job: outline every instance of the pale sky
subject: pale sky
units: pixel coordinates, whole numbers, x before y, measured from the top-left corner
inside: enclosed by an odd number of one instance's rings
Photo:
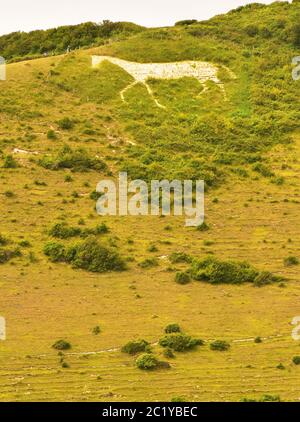
[[[128,21],[147,26],[166,26],[173,25],[177,20],[191,19],[205,20],[217,14],[223,13],[242,5],[255,2],[270,4],[274,0],[0,0],[0,35],[16,31],[26,31],[51,28],[63,25],[77,24],[89,21],[98,22],[107,19],[114,21]]]

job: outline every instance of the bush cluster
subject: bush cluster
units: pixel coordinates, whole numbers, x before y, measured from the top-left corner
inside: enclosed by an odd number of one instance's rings
[[[85,228],[83,229],[79,227],[74,227],[70,226],[66,223],[56,223],[49,231],[49,235],[56,238],[61,239],[66,239],[79,236],[85,238],[92,235],[96,235],[105,234],[109,232],[109,230],[105,223],[99,225],[94,228]]]
[[[193,338],[190,336],[184,334],[172,333],[174,334],[169,334],[159,340],[159,344],[163,347],[165,348],[169,348],[177,352],[183,352],[194,349],[197,346],[201,346],[205,343],[202,340]]]
[[[210,349],[214,351],[228,351],[230,348],[230,344],[228,342],[221,340],[216,340],[210,344]]]
[[[39,160],[39,164],[43,167],[51,170],[70,169],[75,172],[82,172],[92,170],[103,171],[107,171],[107,165],[99,158],[95,157],[91,157],[87,151],[84,148],[74,149],[67,145],[65,145],[59,152],[56,157],[52,157],[48,155],[42,156],[44,157]]]
[[[128,342],[127,344],[122,347],[121,351],[124,353],[130,354],[131,355],[135,355],[142,352],[149,350],[149,344],[147,341],[140,339],[142,340],[132,341]]]
[[[278,277],[269,272],[260,272],[246,262],[221,261],[214,257],[209,257],[203,260],[194,260],[190,270],[192,278],[195,280],[208,282],[212,284],[232,284],[253,283],[257,286],[261,286],[272,283],[282,281],[283,277]]]
[[[126,265],[123,259],[119,255],[118,253],[100,243],[96,238],[92,237],[80,243],[67,247],[60,243],[54,242],[50,242],[45,245],[44,250],[45,255],[49,257],[52,262],[63,262],[70,263],[75,268],[83,269],[92,272],[96,272],[100,273],[112,271],[122,271],[126,269]]]

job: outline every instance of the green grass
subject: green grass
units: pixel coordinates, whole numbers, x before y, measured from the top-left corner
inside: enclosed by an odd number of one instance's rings
[[[287,257],[299,257],[300,236],[299,219],[299,83],[291,80],[291,57],[299,54],[290,33],[299,9],[297,4],[276,3],[267,7],[251,7],[186,27],[152,29],[100,46],[70,54],[8,64],[8,81],[1,83],[0,111],[1,123],[0,189],[1,203],[0,238],[1,250],[15,251],[7,262],[0,264],[1,314],[7,321],[7,340],[0,343],[0,401],[171,401],[239,401],[243,399],[295,401],[299,399],[299,366],[293,364],[293,358],[299,355],[299,343],[291,338],[291,321],[299,312],[299,265],[285,265]],[[209,230],[184,227],[184,217],[98,217],[95,211],[95,187],[102,177],[115,179],[121,169],[128,169],[131,177],[205,178],[208,186],[205,208]],[[122,103],[118,92],[132,80],[122,69],[105,63],[97,70],[91,69],[91,54],[109,54],[140,62],[197,59],[226,65],[236,73],[237,79],[231,80],[221,71],[229,101],[225,102],[217,87],[212,86],[206,94],[196,98],[201,88],[192,78],[174,81],[151,81],[151,86],[160,102],[167,106],[166,110],[158,109],[142,86],[137,86],[128,92],[127,104]],[[166,352],[158,343],[171,321],[206,343],[186,353],[177,353],[169,371],[159,365],[158,371],[139,371],[133,357],[121,351],[124,344],[145,337],[157,362],[166,361]],[[259,289],[250,284],[175,283],[176,274],[187,274],[193,257],[201,262],[208,254],[221,262],[246,262],[261,273]],[[59,164],[65,144],[73,151],[86,151],[87,166],[61,165],[54,171],[38,164],[44,156]],[[111,258],[120,258],[126,271],[95,272],[102,260],[103,245]],[[63,224],[79,233],[76,237],[53,238],[49,231],[55,224]],[[44,252],[45,244],[55,241],[62,245],[60,262],[51,262]],[[209,346],[219,338],[231,345],[225,354],[214,352]],[[59,351],[51,348],[60,338],[72,346],[72,350]],[[284,283],[265,284],[271,273],[287,279]],[[256,37],[248,36],[245,27],[254,24],[260,28]],[[85,233],[92,230],[96,238],[85,248]],[[75,262],[66,264],[64,251],[73,250]],[[67,128],[59,122],[67,117],[75,123]],[[89,165],[95,161],[107,164],[102,170]],[[275,177],[284,178],[284,184],[271,183]],[[264,27],[270,28],[273,36],[265,38]],[[101,333],[95,336],[92,327],[101,327]],[[16,147],[29,153],[12,153]],[[287,370],[277,370],[280,362]]]

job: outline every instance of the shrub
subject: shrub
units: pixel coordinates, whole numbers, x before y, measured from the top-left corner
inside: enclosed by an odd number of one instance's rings
[[[165,357],[169,359],[173,359],[175,356],[172,350],[173,349],[168,348],[164,349],[164,353],[163,351],[164,357]]]
[[[173,334],[169,334],[159,340],[160,347],[161,346],[165,348],[169,348],[177,352],[182,352],[193,349],[197,346],[201,346],[205,343],[203,341],[199,339],[195,339],[190,336],[182,334],[174,333]]]
[[[299,265],[299,259],[297,257],[293,256],[290,256],[284,259],[284,264],[286,267]]]
[[[146,370],[151,370],[156,369],[159,367],[160,363],[155,357],[155,356],[149,353],[147,353],[140,356],[136,359],[136,365],[139,369]]]
[[[1,248],[0,251],[0,264],[3,264],[7,262],[16,257],[20,257],[21,255],[21,253],[19,249],[10,250]]]
[[[103,196],[103,193],[101,192],[93,191],[92,193],[91,191],[90,198],[90,199],[96,201]]]
[[[81,243],[76,244],[66,249],[64,245],[56,242],[49,242],[44,247],[44,254],[49,257],[52,262],[64,262],[71,263],[74,268],[78,268],[93,272],[103,273],[109,271],[122,271],[126,269],[126,264],[121,258],[118,253],[99,243],[95,238],[91,237]]]
[[[52,347],[53,348],[57,350],[63,351],[61,350],[67,350],[71,349],[71,344],[68,342],[64,340],[59,340],[53,344]]]
[[[8,155],[4,158],[4,162],[3,167],[7,169],[14,169],[18,167],[18,163],[17,162],[12,155]]]
[[[140,263],[139,264],[140,267],[144,269],[152,268],[153,267],[157,267],[158,265],[158,260],[155,258],[148,258],[146,259]]]
[[[95,230],[95,234],[105,234],[109,233],[110,230],[109,229],[105,223],[101,223],[103,224],[98,225]]]
[[[273,395],[266,394],[261,397],[259,401],[262,402],[281,402],[281,400],[280,396],[276,395],[273,396]]]
[[[70,227],[65,223],[56,223],[49,231],[49,235],[56,238],[62,239],[66,239],[77,236],[81,234],[81,229],[76,227]]]
[[[274,177],[275,175],[270,169],[263,164],[259,163],[254,166],[253,165],[253,169],[256,173],[257,172],[262,175],[262,176],[267,178]]]
[[[147,341],[143,340],[139,340],[135,341],[132,341],[123,346],[121,350],[124,354],[125,353],[132,355],[135,355],[139,353],[147,351],[149,348],[149,344]]]
[[[175,23],[175,26],[188,26],[194,24],[198,22],[196,19],[189,19],[185,20],[182,20]]]
[[[92,331],[93,334],[95,335],[99,335],[101,332],[101,330],[99,326],[95,326]]]
[[[8,190],[4,192],[4,195],[8,198],[13,198],[15,196],[14,192],[10,191],[12,190]]]
[[[293,363],[296,365],[300,365],[300,356],[295,356],[293,359]]]
[[[194,260],[191,268],[191,275],[193,279],[200,281],[205,281],[214,284],[222,283],[235,284],[240,284],[246,282],[253,282],[258,274],[258,272],[247,263],[231,262],[226,262],[220,261],[213,257],[209,257],[201,261]]]
[[[285,370],[285,366],[281,363],[277,365],[276,369],[281,370]]]
[[[9,243],[8,239],[4,237],[4,236],[0,234],[0,246],[5,246]]]
[[[57,122],[58,125],[61,129],[66,130],[70,130],[74,127],[75,123],[74,121],[67,117],[65,117]]]
[[[107,170],[107,165],[100,159],[96,157],[91,157],[86,150],[82,148],[73,150],[72,148],[67,145],[65,145],[59,152],[55,158],[46,155],[46,156],[39,160],[39,164],[43,167],[50,170],[69,169],[76,172],[81,172],[91,170],[103,171]]]
[[[284,280],[282,277],[276,276],[269,272],[265,271],[260,273],[255,277],[254,281],[254,285],[258,287],[259,287],[271,284],[277,282],[283,281]]]
[[[177,324],[169,324],[165,329],[165,333],[169,334],[174,333],[180,333],[181,331],[181,329],[179,325]]]
[[[175,396],[177,397],[173,397],[171,400],[171,402],[176,403],[182,403],[186,402],[186,399],[185,398],[180,396]]]
[[[202,224],[197,227],[197,230],[201,232],[204,232],[209,230],[209,227],[206,222],[203,222]]]
[[[174,252],[176,253],[172,253],[169,258],[170,262],[174,264],[181,263],[189,263],[193,260],[192,259],[188,254],[181,252]]]
[[[51,262],[64,262],[66,258],[66,253],[64,245],[61,244],[56,242],[48,242],[44,247],[44,254],[50,258]]]
[[[152,245],[149,246],[147,250],[149,250],[147,251],[153,253],[158,251],[158,250],[157,246],[152,244]]]
[[[188,284],[191,280],[191,278],[188,272],[177,272],[175,278],[176,283],[183,285],[184,285]]]
[[[88,238],[87,240],[68,249],[66,257],[68,262],[71,262],[74,267],[82,269],[93,272],[101,273],[109,271],[122,271],[126,269],[126,265],[122,258],[120,257],[118,253],[103,245],[94,238]]]
[[[57,138],[57,136],[54,130],[49,130],[47,133],[47,139],[52,140],[58,139]]]
[[[214,351],[228,351],[230,348],[230,344],[228,342],[220,340],[217,340],[210,344],[210,349]]]
[[[258,344],[262,343],[262,341],[261,337],[256,337],[254,341],[257,345]]]
[[[248,36],[253,37],[254,37],[259,34],[259,29],[256,25],[252,25],[252,24],[245,27],[245,31]]]

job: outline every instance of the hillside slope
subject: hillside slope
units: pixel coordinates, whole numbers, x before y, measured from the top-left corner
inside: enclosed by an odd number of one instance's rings
[[[300,4],[283,2],[265,6],[257,5],[240,9],[203,23],[142,31],[107,44],[62,55],[8,64],[8,80],[1,83],[0,112],[1,176],[0,257],[0,313],[7,321],[7,340],[0,343],[0,400],[34,401],[86,400],[107,401],[157,401],[175,398],[196,401],[227,401],[244,399],[269,400],[264,395],[287,401],[300,400],[299,367],[291,361],[299,353],[299,342],[292,339],[292,319],[299,314],[299,267],[290,257],[300,258],[299,197],[300,145],[299,120],[299,82],[291,79],[291,59],[299,54],[297,31]],[[196,228],[184,228],[184,217],[98,217],[95,211],[95,187],[103,177],[117,178],[119,170],[126,170],[131,178],[154,179],[204,179],[206,183],[206,231]],[[199,82],[192,78],[148,81],[152,90],[165,109],[158,108],[144,86],[138,84],[128,91],[125,104],[119,94],[133,79],[120,68],[106,61],[94,70],[91,65],[91,55],[106,55],[140,63],[192,60],[207,61],[217,66],[228,97],[226,102],[217,85],[211,83],[208,90],[199,97]],[[212,284],[199,280],[182,285],[175,282],[176,274],[190,269],[189,257],[202,259],[208,256],[224,261],[246,261],[260,271],[268,271],[286,280],[256,288],[253,284]],[[77,268],[79,260],[71,264],[60,256],[54,263],[44,252],[49,242],[73,248],[85,241],[88,234],[126,262],[126,271],[97,273]],[[157,343],[169,323],[178,323],[187,334],[205,341],[204,345],[170,359]],[[135,358],[120,351],[123,345],[140,337],[151,343],[154,355],[172,366],[154,371],[142,371],[135,366]],[[216,340],[225,340],[231,345],[227,352],[212,351],[209,344]],[[59,352],[51,346],[61,338],[70,343],[72,349]],[[226,68],[238,77],[233,80]],[[253,341],[260,336],[262,343]]]

